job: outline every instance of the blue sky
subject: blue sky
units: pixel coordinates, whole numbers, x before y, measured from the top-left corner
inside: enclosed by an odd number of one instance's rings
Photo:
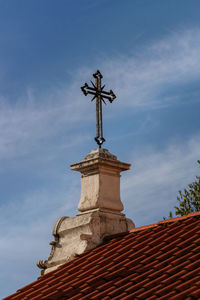
[[[102,72],[107,89],[112,88],[118,98],[113,103],[103,107],[105,147],[121,160],[132,164],[131,170],[123,174],[121,182],[121,197],[125,207],[125,213],[139,226],[157,222],[167,215],[176,203],[178,191],[194,180],[199,171],[196,161],[200,158],[200,123],[199,119],[200,103],[200,21],[199,17],[200,5],[199,0],[170,0],[166,1],[154,0],[42,0],[0,0],[0,192],[1,229],[0,246],[1,263],[0,290],[1,298],[16,291],[20,287],[36,279],[39,275],[39,270],[35,264],[37,260],[47,258],[50,252],[49,242],[53,239],[51,233],[57,217],[75,215],[80,197],[80,174],[70,171],[70,164],[81,160],[96,146],[93,139],[95,135],[95,104],[81,94],[80,86],[92,79],[92,75],[98,68]]]

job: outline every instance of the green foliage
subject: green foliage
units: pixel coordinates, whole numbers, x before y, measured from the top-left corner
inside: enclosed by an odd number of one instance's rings
[[[188,214],[192,212],[195,212],[200,211],[200,176],[196,176],[196,180],[192,183],[188,185],[188,189],[184,189],[184,191],[179,191],[179,196],[177,197],[178,203],[179,201],[179,206],[175,206],[175,215],[178,216],[183,216]],[[170,210],[169,217],[170,218],[174,217],[173,216],[171,211]],[[200,164],[200,160],[198,160],[199,165]],[[165,217],[162,219],[166,219]]]

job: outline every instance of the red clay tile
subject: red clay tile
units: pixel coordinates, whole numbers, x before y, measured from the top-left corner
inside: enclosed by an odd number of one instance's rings
[[[200,258],[200,247],[198,253],[195,254],[190,256],[189,258],[188,256],[188,260],[192,262],[193,261],[199,260]]]
[[[181,291],[188,289],[194,284],[195,284],[197,280],[196,276],[195,278],[193,278],[189,280],[187,280],[187,281],[176,286],[176,290]],[[200,278],[200,274],[198,274],[199,279]]]
[[[197,236],[195,233],[193,236],[184,240],[180,243],[179,242],[179,247],[182,248],[184,248],[189,245],[195,242],[195,244],[197,240]]]
[[[157,285],[151,288],[152,289],[147,289],[145,292],[141,293],[136,297],[139,299],[148,299],[148,297],[155,293],[155,291],[159,290],[162,286],[158,284]],[[145,288],[146,290],[146,285]]]
[[[192,262],[194,263],[190,263],[184,268],[187,270],[192,270],[196,268],[200,268],[200,258],[199,260]]]
[[[166,285],[168,285],[180,279],[182,280],[182,274],[183,276],[186,272],[186,270],[180,270],[182,271],[178,272],[171,276],[168,275],[170,274],[166,274],[167,276],[168,277],[160,282],[165,286]]]
[[[126,295],[128,296],[122,296],[124,297],[120,299],[127,300],[130,300],[137,299],[135,296],[133,299],[132,295]],[[117,298],[119,299],[121,298]],[[116,298],[115,297],[115,299],[116,299]]]
[[[105,290],[106,289],[110,288],[110,287],[114,286],[115,281],[109,281],[105,283],[105,281],[103,284],[99,284],[96,288],[99,290],[97,291],[101,291],[100,292]]]
[[[171,297],[177,294],[177,292],[173,290],[171,291],[170,291],[164,295],[163,296],[159,296],[158,299],[162,300],[166,300],[171,299]]]
[[[175,240],[179,243],[181,240],[182,235],[180,235],[180,231],[178,231],[178,232],[173,234],[169,234],[169,232],[167,232],[167,237],[165,238],[165,242],[168,243],[170,243],[174,241]]]
[[[169,250],[171,251],[165,252],[161,252],[161,255],[160,252],[158,253],[157,260],[162,261],[169,259],[176,254],[177,256],[177,251],[181,251],[176,247],[174,247],[174,249]]]
[[[180,238],[183,240],[189,239],[189,238],[194,236],[194,235],[198,233],[197,228],[191,227],[191,229],[186,231],[186,232],[182,234]]]
[[[26,300],[28,299],[35,300],[43,300],[46,298],[41,296],[43,295],[36,295],[36,296],[29,298],[31,297],[26,297],[20,299]]]
[[[193,288],[193,292],[191,289],[190,291],[190,295],[196,298],[196,299],[200,299],[200,288],[198,289]]]
[[[145,280],[146,278],[147,280],[148,275],[153,271],[151,270],[147,271],[149,272],[143,273],[143,272],[140,274],[135,275],[137,276],[129,276],[129,281],[130,281],[134,284],[138,283]]]
[[[173,291],[171,290],[175,289],[176,285],[177,285],[182,282],[181,281],[179,278],[178,280],[174,282],[163,287],[161,284],[161,288],[156,290],[155,294],[159,296],[159,297],[162,296],[166,295],[167,293]]]
[[[69,298],[72,300],[78,300],[82,299],[83,296],[82,293],[77,293],[77,294]],[[66,299],[67,299],[67,298],[66,297]]]
[[[93,292],[85,296],[83,296],[79,299],[82,299],[80,300],[85,299],[83,300],[88,299],[86,300],[90,299],[94,299],[92,298],[95,297],[99,295],[99,291],[98,290],[94,290]]]
[[[155,266],[155,271],[154,269],[150,275],[148,275],[149,280],[150,279],[151,280],[160,276],[164,273],[166,273],[170,268],[169,264],[168,266],[165,267],[160,269],[158,267],[158,270]]]
[[[134,257],[130,260],[128,262],[124,263],[124,267],[129,268],[136,266],[136,265],[142,261],[144,260],[142,259],[146,257],[143,255],[137,258],[134,258]]]
[[[175,293],[177,294],[173,296],[169,299],[172,300],[180,300],[184,299],[188,296],[189,296],[193,295],[191,294],[196,291],[196,288],[192,287],[190,289],[182,291],[181,293]],[[195,298],[198,299],[200,298]]]
[[[101,299],[105,296],[108,296],[110,292],[113,292],[111,291],[116,290],[115,286],[112,286],[107,289],[103,291],[99,292],[94,296],[93,295],[93,299]]]
[[[158,299],[158,297],[154,295],[153,296],[149,296],[148,299],[149,300],[154,300]]]
[[[165,240],[168,236],[167,233],[163,234],[159,237],[155,239],[152,240],[154,241],[148,242],[148,246],[153,247],[158,246],[163,247],[161,246],[166,246],[166,242]]]
[[[141,288],[144,288],[145,284],[148,283],[149,280],[147,279],[143,280],[142,281],[135,284],[133,284],[129,287],[125,289],[124,288],[125,292],[129,293],[133,293],[131,292],[136,291]]]
[[[63,293],[65,294],[69,294],[75,289],[72,287],[67,285],[65,288],[63,286]]]
[[[130,297],[132,298],[127,298],[128,296],[124,298],[127,299],[138,299],[136,297],[145,291],[146,290],[142,287],[137,290],[127,292],[129,293],[129,297]]]
[[[197,280],[195,284],[198,288],[199,287],[200,290],[200,280]]]
[[[56,290],[52,290],[52,291],[48,293],[48,291],[45,296],[47,299],[51,299],[52,300],[54,297],[54,299],[57,298],[61,291]]]
[[[200,272],[198,268],[195,269],[189,272],[185,270],[184,269],[185,274],[182,275],[181,278],[185,283],[188,279],[195,278],[200,274]]]
[[[121,295],[119,295],[112,298],[115,300],[117,300],[126,299],[127,295],[127,293],[123,292],[122,291]]]
[[[175,257],[173,256],[169,257],[168,259],[164,260],[158,260],[154,261],[156,262],[154,266],[153,267],[154,269],[158,269],[158,270],[162,268],[167,267],[171,264],[170,263],[174,261]]]
[[[172,275],[177,273],[184,269],[188,264],[188,261],[184,261],[186,262],[183,262],[180,264],[179,265],[175,264],[175,267],[173,263],[171,263],[170,268],[167,270],[166,271],[167,274]]]
[[[92,250],[78,256],[73,261],[67,262],[54,271],[40,277],[34,282],[19,290],[20,291],[4,299],[15,300],[27,299],[36,300],[87,299],[152,299],[160,299],[165,300],[172,299],[200,299],[200,259],[199,255],[200,251],[200,212],[187,216],[159,222],[155,224],[134,229],[129,233],[117,235],[107,238],[105,242],[101,245]]]
[[[158,277],[159,278],[155,278],[151,281],[153,281],[153,283],[157,283],[158,280],[160,284],[161,283],[163,279],[164,281],[168,276],[165,272],[164,274]]]
[[[127,275],[122,278],[118,279],[117,279],[114,281],[109,282],[117,286],[123,286],[127,284],[127,282],[131,282],[131,284],[134,279],[135,281],[136,276],[139,276],[135,273],[128,274],[127,272]]]

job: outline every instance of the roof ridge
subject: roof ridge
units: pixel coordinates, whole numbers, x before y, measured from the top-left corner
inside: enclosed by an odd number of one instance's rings
[[[160,221],[159,221],[156,223],[148,225],[145,225],[131,229],[129,232],[135,232],[144,230],[159,226],[159,225],[171,223],[176,222],[187,219],[193,217],[199,216],[200,218],[200,211],[198,212],[194,212],[190,213],[187,215],[179,217],[172,218]]]

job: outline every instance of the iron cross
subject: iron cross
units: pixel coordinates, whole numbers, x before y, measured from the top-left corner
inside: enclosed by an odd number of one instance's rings
[[[103,130],[102,111],[102,100],[106,105],[106,103],[104,99],[108,99],[111,104],[116,97],[112,90],[108,92],[107,92],[103,90],[105,86],[106,85],[101,86],[101,81],[103,77],[99,70],[98,70],[92,75],[95,79],[95,83],[94,84],[91,80],[92,87],[88,86],[87,82],[86,84],[80,88],[86,97],[89,94],[93,95],[92,102],[96,97],[96,137],[94,138],[96,142],[99,146],[101,149],[101,145],[105,142],[105,140],[103,136]]]

